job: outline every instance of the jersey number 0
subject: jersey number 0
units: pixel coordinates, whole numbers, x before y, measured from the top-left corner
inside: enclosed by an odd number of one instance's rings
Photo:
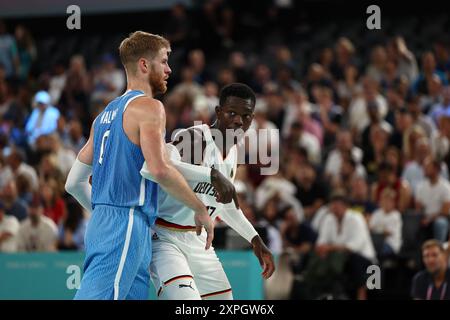
[[[104,134],[102,138],[101,145],[99,161],[98,161],[100,165],[102,164],[104,155],[106,141],[110,133],[110,130],[107,130]]]

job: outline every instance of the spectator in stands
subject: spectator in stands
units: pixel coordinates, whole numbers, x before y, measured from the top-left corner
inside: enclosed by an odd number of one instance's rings
[[[324,205],[327,198],[327,188],[318,176],[313,166],[309,163],[304,163],[303,165],[298,167],[295,175],[293,181],[296,187],[296,191],[295,195],[302,205],[306,221],[310,221],[313,219],[314,215],[319,208]]]
[[[283,249],[291,249],[300,254],[305,254],[309,252],[313,247],[317,238],[316,232],[310,227],[308,223],[302,222],[299,221],[296,214],[292,209],[288,209],[286,213],[283,221],[280,227],[280,231],[283,239]]]
[[[110,54],[105,54],[102,58],[102,64],[98,70],[94,70],[93,81],[93,89],[91,99],[95,101],[101,101],[106,105],[110,101],[121,94],[124,90],[125,86],[125,75],[122,69],[117,68],[116,61],[114,57]]]
[[[29,217],[21,223],[18,233],[18,247],[19,251],[56,251],[57,231],[57,226],[52,220],[43,214],[43,202],[39,195],[35,194],[31,203],[29,213]]]
[[[380,197],[379,208],[371,215],[369,224],[371,232],[381,235],[384,239],[381,247],[377,253],[381,261],[381,259],[395,255],[399,253],[402,243],[402,221],[401,214],[395,208],[395,202],[396,194],[394,190],[390,189],[384,189]]]
[[[382,78],[380,82],[380,85],[382,89],[382,91],[385,91],[392,88],[395,88],[397,84],[400,80],[400,78],[398,74],[398,67],[395,61],[396,60],[388,60],[385,65],[385,66]]]
[[[44,216],[51,218],[57,226],[63,217],[67,215],[67,211],[65,202],[62,198],[60,194],[60,190],[58,185],[56,181],[52,179],[47,180],[41,184],[40,190],[42,197],[44,208]]]
[[[280,254],[282,251],[282,238],[279,229],[280,218],[278,208],[277,202],[279,202],[275,196],[266,202],[261,212],[262,220],[262,225],[267,229],[268,246],[272,253],[276,254]]]
[[[290,133],[287,139],[290,143],[290,147],[300,147],[304,148],[307,152],[309,161],[319,166],[321,159],[321,150],[320,143],[317,137],[308,132],[304,130],[303,124],[299,122],[294,122],[291,126]]]
[[[350,131],[341,128],[337,135],[336,142],[336,146],[328,155],[325,165],[325,173],[328,178],[336,177],[340,172],[342,163],[343,155],[350,153],[353,159],[357,164],[357,171],[361,172],[365,169],[361,167],[361,162],[363,157],[363,153],[361,149],[353,144],[353,140]]]
[[[446,74],[436,69],[436,60],[434,55],[432,51],[428,51],[422,54],[422,71],[417,78],[413,84],[412,89],[414,93],[424,94],[428,94],[429,90],[427,81],[429,81],[435,75],[439,76],[440,81],[444,86],[448,85],[448,80]]]
[[[0,20],[0,65],[2,65],[4,69],[6,78],[11,78],[16,76],[18,71],[20,67],[20,62],[18,54],[17,45],[15,40],[13,36],[7,33],[6,25],[3,20]]]
[[[6,164],[5,157],[3,156],[4,151],[2,147],[2,150],[3,152],[0,152],[0,189],[2,189],[12,178],[13,180],[13,173],[10,167]]]
[[[57,61],[52,67],[52,72],[50,76],[49,83],[49,89],[48,91],[51,97],[51,104],[57,105],[61,97],[62,92],[65,87],[67,79],[67,74],[65,65],[61,61]]]
[[[349,195],[349,208],[354,211],[358,212],[367,217],[369,215],[376,209],[376,204],[371,201],[369,195],[369,189],[368,184],[365,178],[361,176],[355,176],[351,182],[351,189]]]
[[[276,83],[280,90],[299,90],[301,89],[301,85],[298,81],[293,78],[293,70],[287,66],[282,66],[278,68],[276,76]]]
[[[28,205],[27,206],[31,203],[33,195],[33,190],[31,186],[31,183],[27,176],[23,174],[19,174],[16,178],[16,183],[18,195],[18,199],[24,203]]]
[[[322,126],[313,116],[313,105],[308,101],[308,97],[306,93],[303,89],[298,90],[286,90],[288,93],[288,101],[285,112],[283,122],[282,120],[283,126],[281,129],[283,138],[287,138],[289,136],[291,129],[293,123],[298,122],[302,124],[305,131],[315,136],[319,141],[320,145],[324,144],[323,143],[324,134]]]
[[[348,153],[343,155],[340,173],[338,176],[334,176],[330,181],[331,189],[343,189],[348,195],[351,191],[351,185],[353,180],[357,177],[365,177],[365,172],[358,172],[357,163],[353,159],[350,153]]]
[[[331,74],[330,69],[333,64],[334,60],[334,54],[333,49],[329,47],[325,47],[320,51],[318,60],[319,64],[323,67],[328,77],[331,77]]]
[[[442,242],[446,241],[449,228],[449,220],[448,220],[450,208],[450,183],[440,176],[441,166],[440,162],[429,157],[424,162],[424,169],[426,180],[422,181],[417,187],[415,196],[416,202],[416,210],[423,216],[421,224],[428,231],[432,231],[432,238],[436,239]]]
[[[339,80],[344,78],[344,74],[346,67],[352,64],[356,64],[355,55],[356,51],[353,44],[347,37],[342,37],[337,40],[335,47],[335,52],[336,56],[335,63],[331,67],[331,72],[335,79]]]
[[[423,129],[426,135],[430,140],[435,134],[436,128],[430,117],[423,114],[419,102],[420,99],[418,95],[410,95],[407,99],[407,104],[409,113],[410,113],[412,118],[413,124],[419,126]]]
[[[358,70],[355,65],[350,65],[345,68],[344,73],[344,79],[339,81],[336,86],[337,88],[337,93],[339,97],[338,103],[345,109],[347,109],[352,99],[356,93],[362,89],[359,80],[359,75]]]
[[[426,133],[422,128],[421,126],[415,124],[406,132],[405,132],[403,145],[402,152],[403,159],[405,162],[410,161],[414,159],[414,155],[415,147],[416,143],[422,138],[426,137]]]
[[[442,89],[449,85],[444,82],[441,79],[438,75],[435,74],[428,78],[426,82],[427,90],[427,94],[421,94],[419,102],[422,111],[426,113],[435,105],[439,103],[442,103],[443,99],[442,94]]]
[[[450,270],[447,263],[447,257],[443,248],[440,242],[433,239],[425,242],[422,246],[422,256],[425,267],[425,270],[419,272],[413,277],[411,292],[411,297],[417,300],[450,300],[450,291],[448,287],[450,284]]]
[[[203,85],[207,81],[211,80],[212,78],[206,68],[206,63],[205,56],[204,52],[200,49],[196,49],[189,52],[188,57],[188,67],[192,70],[193,74],[193,81],[199,85]]]
[[[225,86],[229,85],[237,81],[235,76],[234,71],[231,67],[226,66],[219,69],[217,75],[214,79],[215,83],[216,81],[218,85],[221,89]]]
[[[51,153],[48,153],[43,156],[40,162],[39,167],[39,178],[41,183],[45,183],[52,179],[56,181],[59,190],[64,190],[65,178],[64,174],[61,171],[58,166],[58,163],[56,155]]]
[[[251,82],[251,87],[254,88],[255,93],[260,94],[263,92],[263,89],[266,84],[271,82],[272,74],[270,69],[267,65],[263,63],[260,63],[256,65],[254,69],[253,78]]]
[[[425,176],[423,166],[426,159],[432,155],[429,141],[425,138],[420,138],[422,139],[418,140],[415,146],[415,158],[411,161],[407,162],[404,167],[402,174],[402,178],[408,182],[412,189],[413,195],[417,194],[417,187],[421,182],[425,180]],[[445,163],[442,163],[441,170],[441,176],[448,180],[448,169]]]
[[[316,103],[316,97],[314,94],[314,89],[317,87],[323,87],[332,88],[332,81],[326,73],[324,69],[319,63],[314,63],[309,66],[306,81],[306,88],[310,102]]]
[[[334,252],[349,254],[345,260],[343,268],[350,274],[357,292],[357,299],[366,299],[366,268],[376,260],[376,255],[369,232],[369,229],[363,217],[359,214],[348,209],[348,197],[342,192],[338,190],[333,192],[330,198],[330,212],[325,217],[320,229],[316,245],[316,252],[318,256],[324,258]]]
[[[84,215],[82,207],[75,201],[72,200],[67,203],[67,213],[62,218],[59,224],[58,239],[58,250],[84,250],[84,238],[87,224],[88,220]]]
[[[91,111],[89,105],[91,89],[91,79],[85,65],[85,61],[83,55],[75,55],[70,58],[70,63],[69,68],[66,74],[66,82],[59,101],[59,106],[63,114],[69,117],[75,117],[86,123],[90,122],[88,112]]]
[[[442,88],[442,98],[443,98],[442,102],[438,102],[433,105],[432,106],[429,111],[429,115],[437,126],[438,124],[438,117],[448,110],[450,109],[450,86],[447,86]]]
[[[0,201],[0,253],[9,253],[17,251],[17,235],[19,228],[19,223],[17,219],[13,216],[7,215],[4,207],[3,202]]]
[[[37,53],[33,38],[29,30],[22,25],[18,25],[15,29],[15,38],[17,45],[19,62],[18,77],[22,81],[26,80],[30,72],[33,63],[37,56]]]
[[[166,23],[165,32],[165,38],[168,39],[172,47],[176,51],[181,50],[188,45],[188,40],[190,36],[190,25],[189,16],[187,15],[185,5],[181,3],[176,3],[171,9],[170,16]]]
[[[403,107],[396,110],[395,115],[395,127],[394,131],[390,137],[389,145],[393,145],[399,149],[404,151],[404,147],[407,135],[412,129],[413,125],[413,120],[411,115],[406,108]]]
[[[395,207],[399,212],[404,213],[407,208],[409,208],[411,199],[411,191],[409,186],[407,182],[399,177],[396,172],[394,167],[390,163],[384,162],[379,165],[378,171],[378,180],[372,184],[371,189],[371,201],[375,203],[379,203],[381,194],[385,188],[393,189],[396,194],[395,203]]]
[[[28,215],[28,210],[27,203],[22,200],[18,197],[17,185],[15,179],[11,179],[0,191],[0,197],[3,203],[4,209],[7,215],[16,217],[20,221],[24,220]]]
[[[386,62],[388,61],[387,59],[387,55],[386,50],[383,46],[379,45],[372,48],[371,52],[370,61],[367,67],[366,68],[366,75],[380,83],[385,69]]]
[[[74,119],[69,122],[68,127],[68,133],[65,139],[62,139],[65,147],[71,150],[76,154],[79,152],[86,142],[86,138],[83,134],[83,130],[82,125],[80,121],[76,119]]]
[[[362,144],[363,150],[363,163],[368,175],[372,182],[381,164],[385,159],[388,146],[389,136],[389,132],[385,130],[386,129],[379,125],[375,125],[370,129],[370,133],[368,142]],[[364,135],[363,138],[364,141]]]
[[[369,152],[368,146],[370,145],[370,139],[371,133],[374,128],[382,128],[389,136],[393,129],[391,125],[380,117],[379,106],[376,100],[372,100],[367,102],[366,106],[367,110],[366,110],[369,117],[369,123],[362,132],[362,137],[361,141],[362,149],[364,153]]]
[[[405,75],[410,82],[415,80],[418,75],[418,68],[416,59],[413,53],[409,50],[403,37],[399,36],[393,38],[388,42],[387,49],[388,59],[395,61],[398,67],[398,72],[397,70],[399,76]]]
[[[378,111],[379,119],[384,119],[388,111],[386,99],[379,91],[379,84],[373,79],[366,77],[361,79],[362,85],[362,92],[355,95],[350,103],[348,112],[350,128],[355,132],[359,133],[370,123],[369,115],[367,112],[367,103],[376,101]]]
[[[332,121],[335,117],[343,115],[343,111],[342,107],[336,104],[334,100],[332,90],[326,87],[319,86],[314,88],[313,93],[316,103],[313,112],[317,113],[317,116],[322,124],[326,133],[333,132],[334,127]],[[329,145],[324,145],[327,147]]]
[[[38,190],[38,177],[36,172],[34,168],[29,165],[25,162],[25,155],[23,151],[15,148],[12,148],[6,160],[8,165],[11,169],[15,178],[19,177],[17,176],[22,175],[29,181],[32,190]]]
[[[64,176],[66,176],[70,170],[71,167],[76,158],[76,155],[74,151],[64,146],[61,141],[57,134],[53,134],[46,137],[49,139],[50,148],[51,152],[56,156],[58,169],[61,171]]]
[[[229,59],[229,65],[231,68],[236,78],[237,83],[238,82],[245,83],[250,83],[251,79],[251,76],[248,62],[243,52],[239,51],[235,51],[230,54]]]
[[[57,127],[57,122],[60,115],[59,110],[51,105],[51,98],[49,94],[45,91],[40,91],[34,96],[34,101],[35,107],[28,120],[25,129],[28,136],[28,141],[31,146],[34,146],[36,139],[40,136],[46,134],[50,134],[56,131]]]
[[[437,64],[436,69],[441,72],[446,73],[450,70],[450,45],[449,41],[443,38],[439,39],[437,39],[433,44],[433,49],[436,59]]]

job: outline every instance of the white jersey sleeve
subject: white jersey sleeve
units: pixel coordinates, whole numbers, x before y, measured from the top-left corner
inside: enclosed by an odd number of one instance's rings
[[[250,222],[245,216],[241,209],[236,209],[234,202],[230,204],[222,205],[219,212],[219,216],[222,220],[250,243],[254,237],[258,235],[258,233]]]

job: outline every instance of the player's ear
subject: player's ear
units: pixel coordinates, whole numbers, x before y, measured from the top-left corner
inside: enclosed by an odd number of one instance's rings
[[[221,105],[220,107],[219,105],[215,107],[215,110],[216,116],[220,116],[219,115],[222,111]]]
[[[148,72],[150,68],[150,63],[147,59],[143,58],[140,58],[138,61],[138,67],[141,71],[143,73],[148,73]]]

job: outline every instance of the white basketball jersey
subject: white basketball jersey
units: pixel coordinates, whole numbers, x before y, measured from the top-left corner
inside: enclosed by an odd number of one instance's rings
[[[203,159],[202,166],[213,168],[219,171],[231,181],[234,181],[237,167],[237,148],[235,144],[229,151],[224,160],[221,152],[212,138],[211,132],[208,125],[198,125],[184,130],[194,129],[202,131],[206,144],[203,154]],[[182,203],[170,196],[159,186],[158,195],[158,216],[166,221],[183,226],[195,226],[194,217],[194,211],[187,207]],[[216,201],[216,192],[210,181],[200,181],[200,177],[198,181],[188,181],[188,183],[198,198],[203,202],[207,209],[213,220],[219,215],[221,204]],[[175,147],[171,147],[170,157],[176,159],[180,159],[180,155]]]

